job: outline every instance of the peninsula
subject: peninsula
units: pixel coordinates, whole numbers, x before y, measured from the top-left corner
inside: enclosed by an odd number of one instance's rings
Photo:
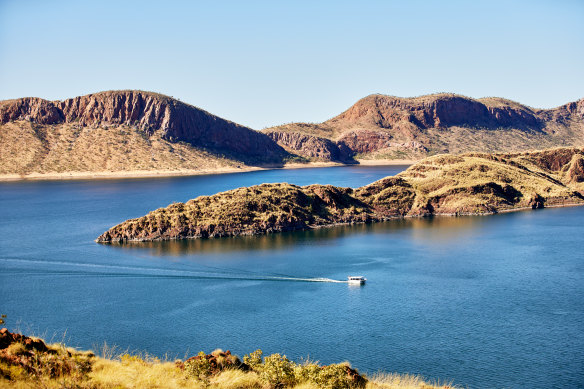
[[[329,185],[311,185],[302,187],[285,183],[267,184],[240,188],[209,196],[202,196],[183,203],[175,203],[139,218],[128,220],[111,228],[95,240],[104,243],[221,237],[264,234],[285,231],[301,230],[344,223],[365,223],[382,221],[396,218],[438,215],[460,215],[489,214],[525,209],[584,204],[584,148],[560,148],[542,151],[505,154],[470,153],[459,155],[438,155],[424,159],[396,176],[388,177],[358,189],[336,187]]]

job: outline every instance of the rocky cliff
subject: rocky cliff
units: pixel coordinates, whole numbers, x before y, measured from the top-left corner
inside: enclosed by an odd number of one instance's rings
[[[564,148],[530,153],[504,154],[491,154],[473,153],[456,156],[442,155],[427,158],[394,177],[388,177],[361,188],[339,188],[328,185],[312,185],[303,187],[287,184],[269,184],[237,189],[210,196],[202,196],[184,203],[177,203],[151,212],[143,217],[126,221],[110,229],[97,238],[97,242],[117,242],[219,237],[259,234],[306,229],[338,223],[366,223],[404,217],[438,215],[488,214],[525,208],[541,208],[547,206],[576,205],[584,204],[584,149]]]
[[[296,132],[266,131],[265,134],[278,144],[293,153],[298,154],[312,160],[331,161],[345,163],[357,163],[352,157],[354,152],[342,142],[334,142],[329,139],[317,136]]]
[[[60,101],[49,101],[38,98],[25,98],[0,102],[0,123],[4,132],[9,131],[7,124],[14,123],[30,123],[39,140],[47,146],[45,132],[56,133],[55,128],[64,129],[74,137],[84,129],[93,128],[130,127],[141,132],[142,136],[146,138],[152,137],[175,144],[181,142],[213,154],[252,164],[281,163],[288,153],[279,146],[266,135],[213,115],[203,110],[163,95],[147,92],[129,90],[102,92]],[[3,137],[8,140],[9,135]],[[99,138],[92,141],[99,142]]]
[[[328,139],[349,151],[349,155],[356,155],[362,158],[395,158],[406,157],[416,159],[442,152],[458,153],[471,151],[494,152],[517,151],[567,145],[581,146],[584,142],[584,99],[550,110],[534,109],[506,99],[494,98],[474,99],[452,94],[438,94],[411,98],[403,98],[381,95],[371,95],[360,100],[343,113],[329,120],[319,124],[298,123],[266,129],[267,133],[281,145],[291,151],[303,155],[309,155],[305,147],[298,148],[290,139],[303,135]],[[281,133],[289,133],[287,137],[280,136]]]

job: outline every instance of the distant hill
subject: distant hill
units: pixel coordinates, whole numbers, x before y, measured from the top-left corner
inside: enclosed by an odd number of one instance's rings
[[[244,164],[251,165],[282,164],[289,154],[264,134],[213,115],[203,110],[163,95],[149,92],[127,90],[102,92],[60,101],[50,101],[38,98],[24,98],[0,101],[0,174],[56,173],[73,171],[80,172],[145,170],[162,169],[216,169]]]
[[[549,110],[534,109],[502,98],[473,99],[452,94],[440,94],[411,98],[372,95],[360,100],[342,114],[320,124],[294,123],[257,131],[213,115],[201,109],[157,93],[130,90],[102,92],[60,101],[51,101],[33,97],[0,101],[0,179],[10,176],[23,177],[98,173],[102,175],[128,173],[210,172],[242,169],[251,167],[282,166],[289,162],[327,161],[356,164],[356,159],[403,159],[416,160],[439,153],[488,152],[516,152],[562,146],[584,146],[584,99]]]
[[[506,99],[494,98],[475,99],[453,94],[435,94],[412,98],[403,98],[376,94],[365,97],[336,117],[319,124],[295,123],[269,128],[262,131],[288,151],[315,160],[332,160],[347,162],[353,158],[372,159],[418,159],[438,153],[487,152],[514,152],[562,146],[584,146],[584,99],[553,109],[534,109]]]

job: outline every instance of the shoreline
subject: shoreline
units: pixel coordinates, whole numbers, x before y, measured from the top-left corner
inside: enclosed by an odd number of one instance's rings
[[[113,245],[136,244],[159,242],[171,242],[185,240],[198,240],[219,239],[260,236],[278,234],[285,232],[292,232],[307,231],[326,228],[334,228],[343,226],[375,224],[400,220],[432,218],[437,217],[453,218],[462,217],[480,217],[500,215],[510,213],[525,211],[533,211],[537,209],[530,207],[519,207],[515,208],[506,208],[495,211],[497,212],[477,213],[439,213],[428,215],[412,215],[389,217],[375,221],[333,222],[335,223],[307,225],[308,228],[295,230],[254,233],[249,234],[245,233],[234,235],[201,237],[203,236],[191,236],[179,238],[161,239],[160,238],[147,240],[137,239],[129,239],[121,242],[117,241],[102,241],[97,238],[93,241],[98,244]],[[540,209],[576,207],[584,206],[584,202],[578,203],[571,202],[562,204],[551,204]]]
[[[328,167],[357,166],[390,166],[411,165],[416,161],[404,160],[357,160],[359,164],[346,164],[334,162],[289,163],[282,166],[256,166],[234,167],[227,167],[215,169],[193,169],[165,170],[161,169],[151,170],[109,171],[85,172],[41,173],[19,174],[0,174],[0,182],[43,181],[80,180],[125,179],[142,178],[189,177],[187,176],[212,175],[238,173],[257,171],[283,169],[302,169]]]

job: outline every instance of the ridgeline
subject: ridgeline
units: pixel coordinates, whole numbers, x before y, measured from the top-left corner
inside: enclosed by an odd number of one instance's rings
[[[584,147],[584,99],[548,110],[531,108],[512,101],[499,98],[474,99],[452,94],[437,94],[412,98],[372,95],[360,100],[342,114],[320,124],[294,123],[257,131],[221,118],[173,98],[152,92],[122,90],[103,92],[57,101],[31,97],[0,101],[0,179],[48,178],[212,173],[269,167],[282,167],[290,163],[327,162],[349,164],[364,160],[416,160],[442,153],[457,154],[469,152],[515,152],[556,147]]]

